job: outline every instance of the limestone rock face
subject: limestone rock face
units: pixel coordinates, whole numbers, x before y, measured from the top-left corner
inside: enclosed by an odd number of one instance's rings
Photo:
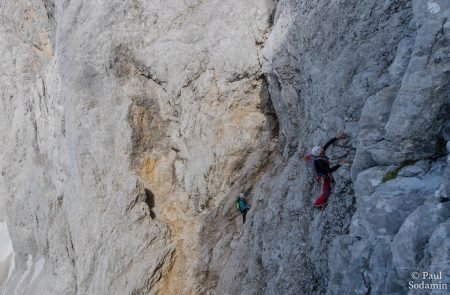
[[[198,293],[207,288],[204,269],[210,254],[199,250],[202,229],[211,211],[226,202],[229,192],[236,194],[243,177],[253,178],[264,169],[268,156],[275,147],[276,124],[258,59],[259,50],[269,29],[269,19],[275,6],[269,1],[1,1],[1,62],[3,70],[1,76],[2,119],[1,132],[2,199],[7,200],[7,221],[15,252],[15,270],[4,288],[6,294],[40,292],[44,294],[181,294]],[[246,175],[239,174],[245,165]]]
[[[407,294],[412,271],[439,272],[449,270],[449,254],[445,247],[439,248],[435,243],[449,244],[447,227],[450,216],[448,166],[445,145],[449,139],[446,130],[449,119],[450,87],[449,31],[450,7],[448,1],[317,1],[313,2],[283,0],[278,3],[272,30],[260,56],[263,71],[267,77],[271,97],[280,125],[281,158],[274,169],[263,177],[254,190],[254,199],[249,222],[222,275],[216,291],[223,294]],[[327,208],[323,211],[311,209],[320,189],[308,173],[302,158],[314,145],[323,144],[339,130],[344,130],[350,137],[339,141],[328,151],[334,164],[344,157],[352,161],[351,168],[342,167],[334,173],[335,184]]]
[[[106,1],[0,0],[0,89],[2,113],[0,128],[0,234],[7,237],[5,221],[12,243],[0,243],[7,255],[0,254],[0,289],[5,294],[407,294],[412,271],[449,273],[450,217],[450,173],[448,153],[450,149],[450,4],[445,0],[344,1],[246,0]],[[349,135],[326,151],[334,165],[345,157],[352,165],[336,170],[327,209],[320,211],[312,206],[321,189],[302,160],[314,145],[323,145],[341,129]],[[240,191],[252,200],[245,225],[234,201]]]

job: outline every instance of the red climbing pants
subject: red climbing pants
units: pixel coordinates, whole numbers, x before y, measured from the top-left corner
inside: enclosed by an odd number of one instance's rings
[[[314,205],[317,206],[325,205],[327,203],[329,195],[330,195],[331,191],[331,177],[323,177],[322,180],[322,193],[316,200]]]

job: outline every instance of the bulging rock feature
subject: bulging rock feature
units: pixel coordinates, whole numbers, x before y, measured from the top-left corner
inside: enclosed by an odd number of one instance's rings
[[[409,291],[407,273],[415,269],[437,269],[432,257],[441,255],[425,246],[449,218],[447,207],[438,197],[448,185],[446,153],[440,148],[448,118],[449,63],[443,60],[449,38],[445,28],[450,15],[449,5],[442,1],[433,1],[441,10],[430,9],[430,1],[392,1],[388,3],[364,1],[317,2],[313,4],[295,1],[279,1],[274,20],[274,25],[260,56],[263,71],[267,77],[271,97],[280,125],[280,136],[283,159],[253,190],[259,194],[251,224],[244,231],[244,238],[238,243],[223,273],[217,289],[220,294],[291,294],[357,294],[380,293],[405,294]],[[330,153],[336,162],[343,158],[352,160],[351,170],[343,167],[334,173],[336,184],[327,208],[322,212],[309,209],[318,195],[318,185],[311,181],[301,158],[315,145],[323,144],[339,130],[344,130],[350,138],[336,144]],[[418,229],[414,235],[405,235],[409,225]],[[431,217],[419,227],[418,215]]]

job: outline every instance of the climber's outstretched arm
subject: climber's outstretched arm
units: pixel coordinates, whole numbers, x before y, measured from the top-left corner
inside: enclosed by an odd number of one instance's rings
[[[328,147],[334,143],[337,139],[335,136],[334,138],[333,138],[326,143],[323,147],[323,150],[326,151]]]
[[[337,133],[336,137],[333,138],[326,143],[323,148],[324,150],[325,152],[326,150],[326,149],[336,141],[339,139],[342,139],[346,137],[346,134],[344,132],[341,131],[337,132]]]

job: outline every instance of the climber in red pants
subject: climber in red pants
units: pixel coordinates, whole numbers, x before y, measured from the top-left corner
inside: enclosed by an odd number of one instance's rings
[[[327,204],[328,198],[331,192],[331,173],[337,170],[340,166],[349,163],[345,160],[342,160],[339,164],[335,166],[330,168],[330,165],[328,157],[325,154],[326,149],[336,141],[339,139],[343,139],[346,135],[342,132],[338,132],[335,138],[328,141],[323,147],[317,146],[313,147],[312,151],[312,155],[314,160],[314,168],[318,177],[322,178],[322,192],[320,196],[316,200],[313,207],[321,208],[323,209]]]

